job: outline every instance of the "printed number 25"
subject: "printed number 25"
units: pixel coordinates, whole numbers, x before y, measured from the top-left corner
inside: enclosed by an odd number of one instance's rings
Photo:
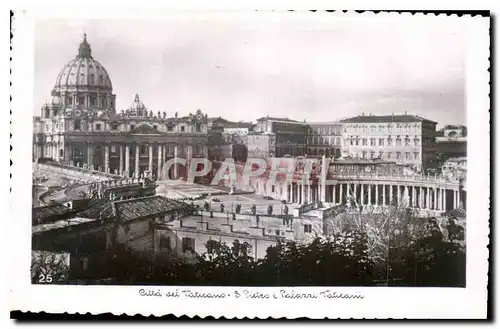
[[[39,283],[50,283],[52,282],[52,278],[50,274],[44,275],[45,274],[41,274],[39,277]]]

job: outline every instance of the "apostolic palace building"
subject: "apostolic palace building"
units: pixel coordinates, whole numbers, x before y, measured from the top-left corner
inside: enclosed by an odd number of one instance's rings
[[[175,156],[186,158],[207,156],[207,117],[199,110],[194,114],[182,117],[176,114],[149,110],[136,94],[128,108],[116,112],[116,96],[113,92],[112,81],[104,66],[92,56],[91,47],[85,35],[80,44],[76,56],[63,66],[55,81],[51,94],[52,98],[50,102],[42,106],[40,116],[34,118],[34,140],[33,155],[35,161],[46,158],[73,165],[122,175],[138,177],[146,171],[159,178],[161,174],[161,163]]]

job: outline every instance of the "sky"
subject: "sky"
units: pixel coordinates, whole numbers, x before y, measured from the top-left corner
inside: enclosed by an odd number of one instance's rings
[[[39,107],[50,98],[50,93],[59,72],[67,62],[73,59],[85,32],[94,58],[104,65],[110,75],[117,101],[117,111],[129,107],[136,92],[152,112],[165,111],[170,115],[177,111],[181,116],[200,109],[210,117],[220,116],[235,121],[250,121],[268,115],[312,122],[331,121],[362,114],[415,114],[438,122],[440,126],[447,124],[465,124],[465,30],[455,22],[442,19],[371,20],[299,19],[281,18],[244,19],[186,18],[155,20],[45,20],[36,22],[35,41],[35,78],[33,115],[39,115]]]

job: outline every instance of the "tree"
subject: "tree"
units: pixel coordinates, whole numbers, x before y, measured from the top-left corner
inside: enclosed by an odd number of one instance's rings
[[[196,264],[197,269],[201,276],[202,280],[201,284],[218,285],[247,285],[251,284],[252,278],[252,273],[256,265],[254,258],[250,256],[252,246],[246,242],[241,243],[236,239],[230,247],[225,242],[221,242],[212,240],[207,243],[207,252],[202,255],[198,264]]]
[[[293,286],[302,286],[306,285],[319,286],[364,285],[371,285],[373,264],[366,251],[366,238],[363,234],[355,233],[339,234],[329,239],[317,238],[308,244],[299,244],[295,242],[280,243],[275,246],[268,248],[266,257],[258,263],[256,278],[257,284],[264,285]]]
[[[438,263],[428,264],[425,258],[434,259],[441,258],[445,262],[458,262],[452,268],[460,268],[461,259],[465,259],[460,254],[458,245],[454,246],[445,242],[443,232],[436,218],[421,217],[416,211],[406,207],[404,203],[396,203],[381,210],[375,210],[358,204],[355,199],[351,199],[343,212],[328,219],[325,223],[326,235],[342,232],[359,232],[366,233],[367,239],[367,250],[376,267],[375,277],[379,283],[387,285],[427,285],[438,280],[429,278],[436,275],[434,271]],[[457,283],[451,279],[447,283],[446,280],[439,281],[444,285]],[[439,266],[440,270],[453,276],[446,268]],[[450,224],[451,232],[459,232],[454,225]],[[451,261],[452,257],[447,255],[456,255],[455,259]],[[448,250],[455,250],[455,253]],[[423,264],[427,264],[423,269]]]
[[[69,253],[60,253],[49,251],[42,251],[36,250],[32,251],[31,270],[31,275],[32,283],[65,283],[69,280],[70,270],[69,257],[70,257]]]
[[[268,215],[272,215],[273,210],[273,206],[270,204],[267,209],[267,213]]]

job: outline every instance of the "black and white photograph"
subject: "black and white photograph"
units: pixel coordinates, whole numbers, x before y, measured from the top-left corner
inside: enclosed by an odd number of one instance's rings
[[[31,254],[23,285],[46,291],[115,289],[144,301],[166,299],[162,307],[182,301],[234,304],[245,301],[253,303],[287,302],[344,303],[344,308],[356,308],[355,303],[376,303],[376,292],[430,294],[427,298],[441,291],[462,296],[471,289],[485,299],[487,281],[489,136],[488,104],[472,101],[488,99],[488,80],[476,82],[488,73],[468,74],[472,70],[488,70],[488,45],[472,46],[471,39],[488,41],[488,17],[476,18],[482,28],[471,29],[468,17],[396,15],[343,13],[248,13],[175,14],[105,18],[80,17],[30,18],[31,85],[17,86],[18,93],[29,94],[21,118],[23,151],[24,183],[31,172],[31,200],[18,201],[27,217],[19,216]],[[471,68],[471,48],[486,51],[477,68]],[[477,29],[487,35],[473,35]]]

